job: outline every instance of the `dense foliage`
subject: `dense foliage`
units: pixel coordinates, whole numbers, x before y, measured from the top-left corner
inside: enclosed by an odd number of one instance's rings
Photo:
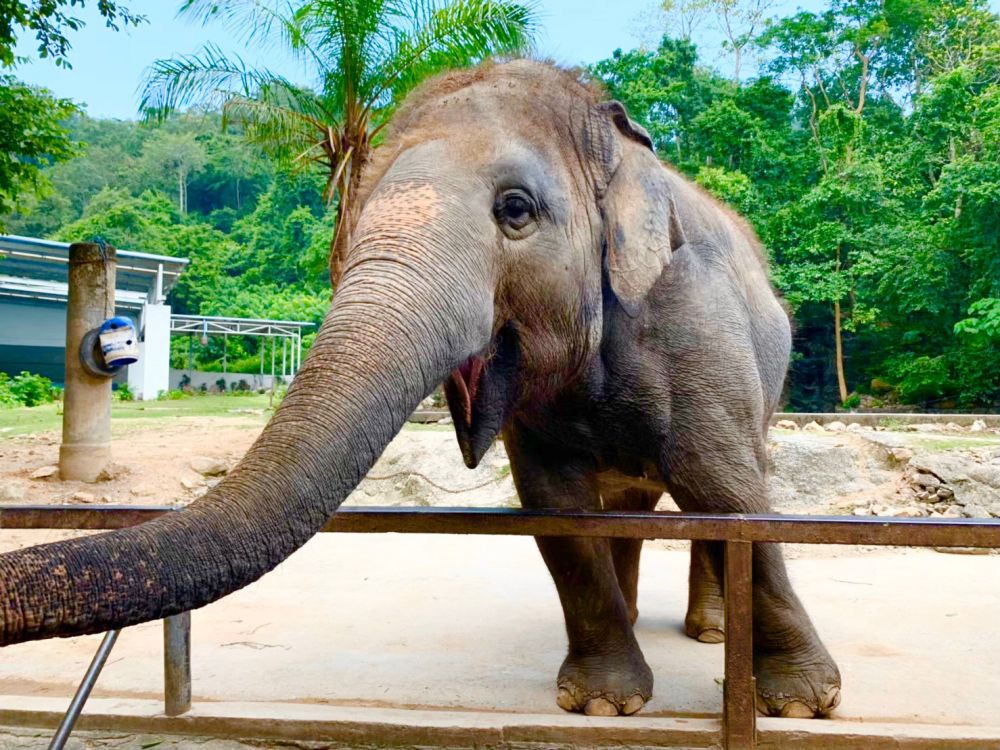
[[[141,108],[149,117],[161,119],[182,105],[197,104],[221,107],[224,119],[239,124],[246,137],[282,163],[295,162],[317,168],[325,180],[324,196],[338,201],[335,239],[330,252],[330,281],[336,287],[342,255],[348,243],[346,219],[363,169],[397,103],[420,81],[447,68],[467,66],[492,55],[516,53],[528,49],[535,22],[530,6],[510,0],[301,0],[183,0],[181,12],[209,22],[221,21],[248,43],[265,47],[283,46],[311,70],[315,88],[304,88],[269,70],[247,67],[239,57],[226,55],[213,43],[196,53],[153,63],[144,88]]]
[[[831,0],[825,12],[802,12],[764,24],[748,41],[764,62],[754,78],[725,77],[701,63],[691,39],[665,37],[655,49],[620,50],[590,69],[651,133],[661,156],[749,217],[771,253],[773,279],[795,313],[796,335],[789,401],[793,409],[825,409],[840,403],[886,405],[896,401],[933,408],[1000,406],[1000,21],[981,0]],[[739,2],[689,2],[686,9],[732,12]]]

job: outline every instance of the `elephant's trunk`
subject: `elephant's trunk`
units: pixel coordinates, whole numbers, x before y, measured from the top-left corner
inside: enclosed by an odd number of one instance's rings
[[[185,509],[132,528],[20,550],[0,556],[0,645],[47,637],[92,633],[152,620],[205,605],[248,584],[268,572],[317,532],[362,478],[416,406],[452,368],[488,342],[492,291],[486,286],[488,270],[442,258],[448,250],[425,236],[411,239],[383,227],[352,250],[343,282],[309,355],[276,414],[240,464],[217,487]]]

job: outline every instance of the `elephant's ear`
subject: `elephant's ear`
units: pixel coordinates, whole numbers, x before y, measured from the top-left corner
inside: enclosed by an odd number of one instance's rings
[[[596,105],[596,123],[606,131],[597,157],[604,161],[605,184],[599,189],[607,252],[606,261],[611,288],[628,312],[633,313],[670,261],[673,250],[684,244],[685,240],[672,193],[669,173],[661,164],[653,151],[652,142],[646,130],[630,120],[621,102],[611,101]]]

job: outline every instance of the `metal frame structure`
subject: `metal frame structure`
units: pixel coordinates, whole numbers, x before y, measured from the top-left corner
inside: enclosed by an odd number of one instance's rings
[[[68,297],[68,285],[69,243],[12,235],[0,235],[0,298],[7,297],[15,299],[66,304]],[[123,308],[141,309],[145,303],[160,304],[189,263],[189,259],[118,249],[117,254],[116,306]]]
[[[211,316],[173,314],[170,319],[170,331],[171,335],[186,333],[195,336],[207,337],[211,335],[235,335],[271,338],[271,376],[276,374],[276,343],[279,337],[282,341],[281,354],[281,376],[294,375],[301,366],[303,329],[314,327],[314,323],[299,321],[290,321]],[[264,374],[264,347],[261,347],[261,374]],[[223,365],[223,372],[227,372],[227,360],[224,352]]]
[[[669,512],[603,512],[542,510],[371,507],[344,509],[335,513],[321,531],[343,533],[414,533],[706,540],[725,542],[725,666],[721,742],[725,750],[755,750],[757,742],[752,646],[752,545],[756,542],[861,545],[1000,548],[1000,521],[972,519],[889,519],[869,517],[693,514]],[[33,506],[0,506],[0,529],[120,529],[144,522],[177,509],[145,506],[108,506],[97,508],[37,505]],[[190,707],[190,617],[187,612],[165,620],[165,703],[168,716],[181,715]],[[63,723],[69,722],[67,736],[87,697],[83,687],[94,682],[100,669],[90,670]]]

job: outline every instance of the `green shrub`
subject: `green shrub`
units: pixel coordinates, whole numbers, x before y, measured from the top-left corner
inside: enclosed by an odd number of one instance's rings
[[[858,408],[861,404],[861,398],[860,394],[856,393],[851,393],[848,397],[843,403],[842,406],[847,409],[854,409]]]
[[[10,388],[10,378],[6,373],[0,372],[0,408],[11,408],[21,405]]]
[[[56,401],[59,397],[61,391],[53,385],[50,379],[41,375],[33,374],[23,370],[19,375],[9,381],[9,390],[17,403],[24,406],[31,407]]]
[[[126,402],[134,401],[134,395],[131,391],[129,386],[127,383],[123,383],[114,391],[113,395],[116,400]]]

